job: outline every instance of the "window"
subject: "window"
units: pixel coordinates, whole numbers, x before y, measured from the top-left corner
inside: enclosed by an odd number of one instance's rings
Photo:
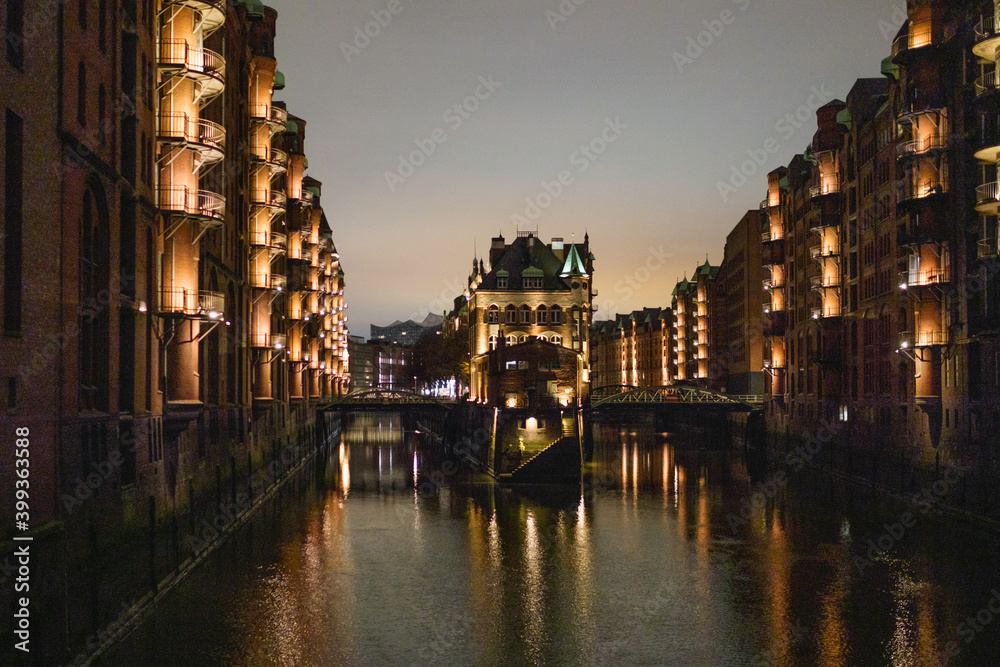
[[[77,95],[77,119],[80,125],[86,126],[86,69],[84,63],[81,61],[78,66]]]
[[[518,362],[513,360],[511,361],[507,361],[505,365],[506,370],[510,371],[511,370],[517,370],[518,366]]]
[[[106,92],[103,84],[99,86],[98,99],[98,139],[101,144],[106,142],[105,119],[106,111]]]
[[[109,341],[108,308],[100,304],[106,303],[109,280],[108,254],[109,240],[107,208],[103,199],[98,200],[89,186],[84,193],[80,248],[79,371],[79,387],[80,409],[108,411],[108,385]]]
[[[487,323],[492,324],[499,324],[499,308],[495,305],[491,305],[487,311]]]
[[[88,0],[79,0],[78,7],[78,16],[79,24],[81,29],[86,30],[87,26],[87,4]]]
[[[520,343],[526,343],[528,340],[528,336],[524,335],[520,335],[518,341]]]
[[[551,312],[551,324],[556,325],[562,323],[562,310],[560,306],[557,305],[552,307]]]
[[[512,304],[507,306],[505,311],[506,313],[505,322],[508,324],[517,324],[517,308]]]
[[[537,323],[540,325],[546,324],[547,322],[548,311],[545,305],[541,305],[536,309],[536,313]]]
[[[5,120],[5,149],[4,160],[5,172],[4,241],[3,295],[4,299],[3,318],[3,330],[5,335],[20,335],[22,323],[23,265],[22,241],[23,237],[23,119],[8,109]]]
[[[531,310],[529,306],[525,304],[520,307],[520,324],[531,324]]]
[[[19,69],[23,66],[23,40],[24,0],[8,0],[6,14],[6,57],[11,64]]]
[[[511,334],[506,337],[506,343],[511,346],[516,345],[517,343],[517,339],[516,335]]]
[[[562,336],[557,335],[553,335],[551,338],[551,342],[555,344],[561,344],[562,342]]]
[[[497,277],[497,289],[508,289],[508,277]]]
[[[543,278],[539,277],[527,277],[523,279],[523,285],[524,289],[541,289],[543,286]]]
[[[491,335],[488,340],[489,350],[492,351],[496,349],[498,341],[498,337],[495,335]]]

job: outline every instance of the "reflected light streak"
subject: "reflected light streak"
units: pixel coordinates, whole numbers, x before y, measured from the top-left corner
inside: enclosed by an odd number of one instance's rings
[[[541,567],[541,553],[538,536],[538,531],[533,510],[527,511],[525,551],[526,563],[525,583],[526,587],[526,595],[525,606],[528,612],[527,642],[530,654],[534,657],[540,657],[543,647],[544,612],[543,607],[543,585]]]

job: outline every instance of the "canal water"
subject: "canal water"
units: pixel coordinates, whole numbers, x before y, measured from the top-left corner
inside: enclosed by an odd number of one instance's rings
[[[501,488],[479,477],[459,473],[422,433],[404,431],[391,416],[365,416],[345,428],[343,446],[333,452],[325,479],[306,481],[284,492],[205,562],[99,665],[109,665],[802,665],[1000,665],[1000,537],[937,513],[934,501],[949,493],[948,482],[928,490],[921,505],[904,505],[805,469],[769,467],[738,450],[724,451],[644,426],[595,426],[595,459],[584,486],[569,489]]]

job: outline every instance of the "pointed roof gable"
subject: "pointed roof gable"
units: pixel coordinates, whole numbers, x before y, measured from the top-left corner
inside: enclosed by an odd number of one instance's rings
[[[566,259],[561,272],[561,277],[574,277],[578,276],[585,277],[589,275],[586,270],[578,252],[575,244],[569,246],[569,251],[566,256]]]

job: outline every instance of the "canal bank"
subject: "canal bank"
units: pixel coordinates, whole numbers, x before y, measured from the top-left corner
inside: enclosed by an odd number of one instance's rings
[[[62,521],[49,523],[33,533],[30,579],[31,651],[26,655],[8,645],[0,649],[2,664],[84,664],[105,650],[153,608],[235,530],[287,484],[323,468],[340,435],[340,422],[309,410],[277,406],[248,415],[243,428],[235,428],[235,419],[221,422],[227,426],[216,430],[208,422],[218,425],[214,414],[171,440],[157,444],[158,435],[139,433],[131,447],[158,458],[151,467],[152,475],[139,475],[129,484],[123,483],[117,447],[62,490]],[[12,607],[13,585],[0,592],[4,608]],[[11,618],[6,615],[1,623],[5,636],[12,636]],[[6,544],[0,563],[6,565],[15,554]]]

